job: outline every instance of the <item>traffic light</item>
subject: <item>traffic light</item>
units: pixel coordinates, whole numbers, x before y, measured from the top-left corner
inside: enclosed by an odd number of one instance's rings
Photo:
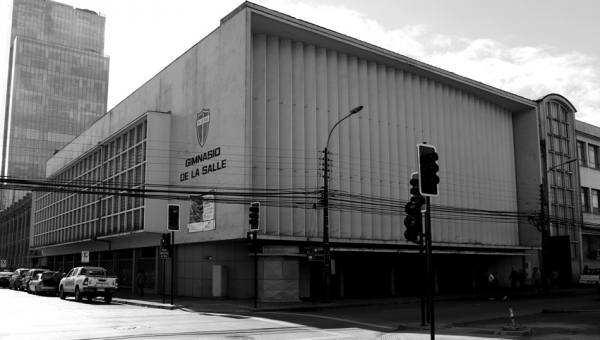
[[[172,249],[171,238],[171,234],[169,233],[164,233],[163,235],[162,233],[161,243],[161,247],[169,251],[169,254],[171,254]]]
[[[426,196],[432,196],[437,197],[439,193],[438,185],[440,180],[437,174],[439,168],[437,161],[439,157],[434,146],[425,144],[417,144],[418,157],[419,177],[419,187],[421,195]]]
[[[257,231],[248,231],[247,234],[247,246],[249,250],[254,251],[256,246],[257,246]]]
[[[179,231],[180,229],[179,224],[180,226],[180,207],[179,205],[169,204],[168,207],[168,219],[167,230],[170,231]]]
[[[250,229],[251,231],[255,231],[259,230],[260,205],[260,203],[258,202],[254,202],[250,204],[249,213],[249,218]]]
[[[426,200],[421,196],[419,186],[419,173],[412,173],[410,183],[411,187],[410,192],[412,196],[411,198],[405,207],[406,216],[404,222],[406,229],[404,235],[407,240],[417,243],[419,234],[422,234],[422,207]]]
[[[421,208],[422,204],[421,202],[422,198],[418,197],[412,197],[410,201],[405,205],[405,211],[407,215],[404,220],[404,224],[406,228],[404,235],[407,240],[418,244],[418,237],[422,232],[422,217]]]

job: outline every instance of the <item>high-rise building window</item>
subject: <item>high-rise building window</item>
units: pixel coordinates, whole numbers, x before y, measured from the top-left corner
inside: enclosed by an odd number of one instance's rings
[[[599,197],[600,191],[593,189],[591,190],[592,196],[592,212],[595,214],[599,214],[600,212],[599,201]]]
[[[580,166],[587,166],[587,165],[586,158],[587,160],[585,149],[586,151],[585,142],[579,141],[577,141],[577,148],[578,162]]]
[[[581,203],[583,212],[590,212],[590,206],[589,193],[589,189],[585,187],[582,187],[581,190]]]
[[[588,144],[589,165],[590,168],[599,169],[600,169],[600,167],[598,155],[598,146],[592,145],[593,144]]]

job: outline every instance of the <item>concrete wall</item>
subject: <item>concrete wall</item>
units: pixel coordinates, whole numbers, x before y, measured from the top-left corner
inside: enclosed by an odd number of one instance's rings
[[[252,144],[253,186],[260,188],[320,188],[323,184],[320,174],[320,151],[325,147],[330,129],[355,106],[364,105],[364,110],[336,127],[329,144],[332,162],[330,190],[402,200],[408,197],[410,172],[416,171],[416,144],[426,142],[438,147],[440,172],[440,196],[432,200],[432,204],[470,209],[517,211],[517,201],[512,113],[483,99],[436,81],[380,63],[317,46],[264,34],[255,34],[252,41],[253,61]],[[496,220],[461,220],[433,212],[433,237],[436,242],[452,244],[519,245],[517,222],[500,223]],[[404,241],[401,215],[359,213],[334,209],[330,214],[330,236],[340,239],[351,240]],[[266,216],[260,229],[269,235],[319,237],[323,234],[321,220],[314,218],[314,211],[266,206]],[[535,124],[535,115],[530,113],[531,123]]]

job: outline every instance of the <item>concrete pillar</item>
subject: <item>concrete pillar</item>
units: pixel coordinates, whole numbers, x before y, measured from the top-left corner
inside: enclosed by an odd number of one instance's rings
[[[340,297],[345,297],[345,285],[344,268],[342,267],[340,267],[339,281],[340,283],[339,291]]]
[[[396,295],[395,290],[395,272],[394,268],[391,268],[391,295],[394,296]]]

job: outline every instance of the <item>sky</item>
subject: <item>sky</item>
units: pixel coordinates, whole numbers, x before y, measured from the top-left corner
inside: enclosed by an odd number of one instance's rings
[[[596,18],[600,10],[600,1],[584,0],[372,0],[255,0],[254,3],[364,41],[469,78],[530,99],[536,99],[550,93],[557,93],[566,97],[577,109],[577,119],[600,127],[600,42],[597,35],[600,30],[600,21]],[[141,86],[187,50],[219,26],[220,20],[241,4],[241,0],[59,0],[66,4],[99,12],[106,16],[105,54],[110,56],[110,70],[108,108],[112,108]],[[0,0],[0,18],[6,18],[4,11],[9,0]]]

